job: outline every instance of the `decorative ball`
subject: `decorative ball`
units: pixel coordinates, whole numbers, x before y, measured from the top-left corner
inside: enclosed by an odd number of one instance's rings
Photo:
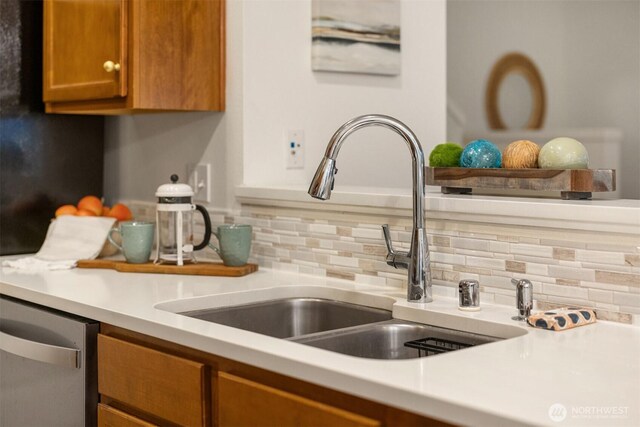
[[[465,147],[460,158],[460,166],[470,168],[501,168],[501,153],[497,146],[485,139],[479,139],[471,142]]]
[[[459,162],[463,149],[459,144],[448,142],[447,143],[439,144],[433,149],[429,156],[429,165],[432,167],[455,167],[459,166]]]
[[[558,137],[547,142],[540,151],[538,158],[538,164],[540,168],[571,169],[583,169],[588,168],[588,164],[589,160],[587,151],[583,144],[573,138],[563,137]]]
[[[513,142],[508,145],[502,154],[502,164],[504,168],[520,169],[521,168],[538,168],[538,157],[540,150],[540,146],[532,141],[526,140],[519,140]]]

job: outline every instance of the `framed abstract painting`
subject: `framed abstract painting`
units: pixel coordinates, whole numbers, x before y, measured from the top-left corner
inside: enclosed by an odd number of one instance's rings
[[[390,75],[399,75],[401,70],[400,51],[401,44],[400,31],[400,0],[312,0],[312,70],[317,71],[328,71]]]

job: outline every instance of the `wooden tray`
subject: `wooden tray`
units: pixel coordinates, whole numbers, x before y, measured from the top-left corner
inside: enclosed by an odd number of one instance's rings
[[[131,264],[124,261],[120,261],[100,259],[94,260],[81,260],[77,262],[77,268],[113,269],[120,272],[141,273],[179,274],[186,275],[193,275],[216,276],[239,277],[252,273],[258,270],[258,265],[254,264],[247,264],[243,266],[235,267],[225,266],[221,263],[201,262],[181,266],[173,265],[160,265],[150,262],[143,264]]]
[[[446,194],[452,193],[461,194],[471,193],[473,188],[551,191],[560,191],[564,200],[590,199],[593,192],[599,192],[616,191],[616,171],[611,169],[516,169],[466,168],[458,167],[436,168],[426,167],[427,185],[438,185],[442,187],[441,191]]]

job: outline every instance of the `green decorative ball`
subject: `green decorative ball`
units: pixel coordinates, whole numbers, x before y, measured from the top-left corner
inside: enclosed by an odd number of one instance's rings
[[[460,158],[463,151],[463,148],[459,144],[448,142],[447,143],[439,144],[433,149],[429,156],[429,165],[432,167],[458,167]]]

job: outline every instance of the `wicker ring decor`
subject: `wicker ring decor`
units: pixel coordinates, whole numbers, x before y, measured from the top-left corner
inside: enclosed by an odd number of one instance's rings
[[[485,104],[488,122],[491,129],[508,129],[501,116],[498,101],[498,97],[500,86],[508,75],[512,73],[517,73],[523,76],[529,84],[532,96],[532,106],[530,115],[524,129],[541,129],[544,121],[546,104],[544,85],[540,74],[537,68],[530,58],[523,54],[514,52],[505,55],[498,60],[494,65],[490,74],[486,89]]]

